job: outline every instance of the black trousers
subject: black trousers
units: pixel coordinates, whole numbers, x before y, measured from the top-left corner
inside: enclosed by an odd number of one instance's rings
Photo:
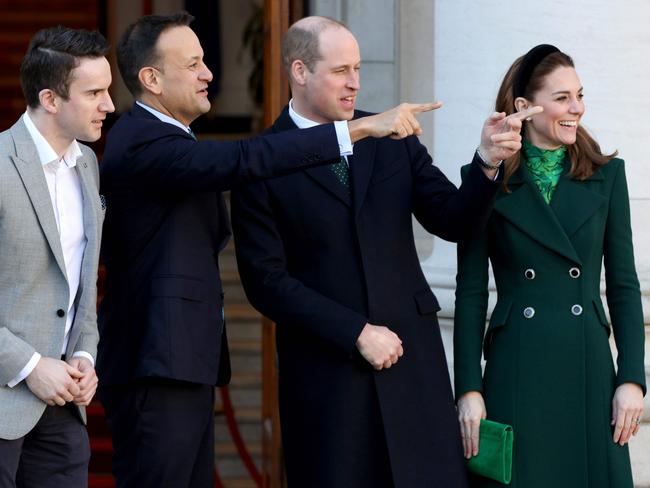
[[[103,405],[112,434],[114,452],[113,470],[118,488],[213,488],[214,481],[214,386],[162,379],[151,379],[124,386],[105,386],[100,388],[98,394]]]
[[[90,446],[87,432],[73,404],[62,406],[48,406],[37,424],[26,436],[13,440],[0,439],[0,488],[88,488],[88,465],[90,457]]]

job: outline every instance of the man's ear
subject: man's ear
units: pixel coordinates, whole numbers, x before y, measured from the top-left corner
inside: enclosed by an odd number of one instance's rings
[[[48,112],[54,114],[58,112],[58,104],[60,103],[59,98],[55,92],[51,89],[44,89],[39,92],[39,97],[40,105]]]
[[[305,85],[307,76],[308,69],[306,65],[300,60],[294,60],[291,65],[291,73],[292,77],[298,85],[303,86]]]
[[[514,101],[514,105],[517,112],[528,109],[531,105],[527,99],[523,97],[517,97]]]
[[[161,81],[158,72],[155,68],[151,67],[144,67],[140,69],[138,74],[138,78],[143,89],[154,94],[158,95],[162,92]]]

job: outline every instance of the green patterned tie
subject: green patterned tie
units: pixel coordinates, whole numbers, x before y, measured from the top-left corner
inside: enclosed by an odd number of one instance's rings
[[[188,132],[194,140],[198,140],[195,134],[192,130],[192,129],[188,127]]]
[[[347,161],[345,157],[341,155],[340,161],[336,163],[331,164],[330,168],[334,173],[338,180],[347,188],[349,188],[349,170]]]

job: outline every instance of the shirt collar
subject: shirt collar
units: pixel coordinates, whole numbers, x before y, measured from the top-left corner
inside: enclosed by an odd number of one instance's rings
[[[190,128],[182,124],[182,123],[175,119],[149,106],[139,101],[136,101],[136,104],[148,111],[162,121],[176,126],[180,128],[186,132],[186,133],[191,134]]]
[[[316,126],[321,124],[304,117],[296,112],[293,107],[293,98],[289,102],[289,115],[298,128],[302,129],[309,128]]]
[[[56,161],[62,160],[68,168],[72,168],[76,166],[76,159],[83,155],[77,140],[73,140],[60,159],[58,155],[47,140],[41,133],[31,119],[27,111],[23,115],[23,121],[36,147],[40,162],[44,166]]]

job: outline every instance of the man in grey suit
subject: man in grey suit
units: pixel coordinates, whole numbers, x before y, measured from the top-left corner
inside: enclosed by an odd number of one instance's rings
[[[21,81],[28,109],[10,129],[0,134],[0,296],[0,487],[86,487],[90,450],[85,426],[85,406],[91,401],[97,386],[94,362],[98,337],[96,325],[96,286],[99,246],[104,209],[99,196],[97,160],[92,150],[76,142],[99,140],[103,120],[114,108],[108,92],[111,78],[105,39],[98,33],[57,27],[40,31],[32,39],[21,67]]]

